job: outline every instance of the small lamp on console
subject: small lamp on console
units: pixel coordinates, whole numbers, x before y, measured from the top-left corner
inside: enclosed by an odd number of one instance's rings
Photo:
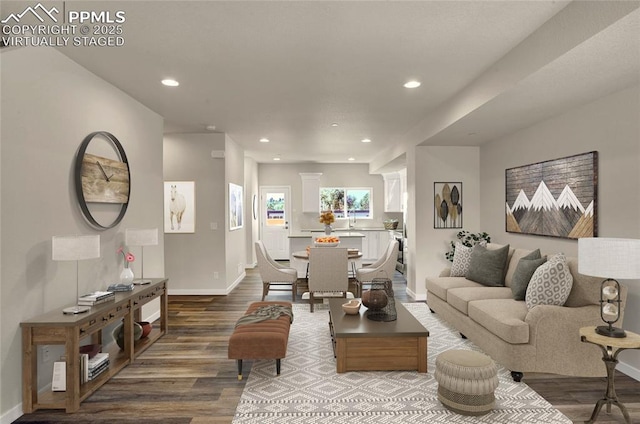
[[[87,235],[85,236],[56,236],[52,237],[52,259],[55,261],[76,261],[76,305],[63,310],[63,314],[77,314],[86,312],[91,308],[88,306],[82,306],[77,304],[79,296],[79,284],[78,261],[88,259],[100,258],[100,235]]]
[[[634,239],[602,238],[579,238],[578,243],[578,259],[579,263],[578,272],[585,275],[605,278],[601,285],[600,298],[600,310],[601,318],[608,325],[596,327],[596,333],[609,337],[622,338],[627,336],[624,330],[612,326],[620,319],[620,283],[615,279],[640,279],[640,240]]]
[[[141,280],[134,280],[132,283],[142,285],[151,283],[151,280],[144,280],[144,246],[158,245],[158,231],[157,227],[152,229],[125,229],[125,244],[128,246],[141,246]]]

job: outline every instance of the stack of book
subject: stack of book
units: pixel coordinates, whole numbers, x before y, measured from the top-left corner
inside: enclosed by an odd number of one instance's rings
[[[107,302],[115,300],[115,293],[111,291],[97,291],[92,293],[86,294],[78,298],[78,305],[93,306]]]
[[[109,354],[105,352],[100,352],[90,359],[88,354],[80,354],[80,369],[81,383],[85,383],[94,379],[109,368]]]

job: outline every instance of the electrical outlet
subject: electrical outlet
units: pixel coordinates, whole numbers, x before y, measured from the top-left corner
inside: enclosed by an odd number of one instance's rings
[[[51,360],[51,354],[49,346],[45,346],[47,345],[41,347],[42,351],[41,349],[42,354],[42,358],[43,362],[50,362]]]
[[[219,274],[218,272],[214,272],[213,275],[214,279],[219,279]]]

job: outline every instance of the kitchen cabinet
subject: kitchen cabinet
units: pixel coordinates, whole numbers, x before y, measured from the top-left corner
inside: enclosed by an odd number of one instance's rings
[[[406,173],[404,172],[395,172],[383,174],[384,184],[384,212],[403,212],[403,197],[406,190],[405,186],[406,184]]]
[[[302,181],[302,213],[319,213],[320,205],[320,178],[323,173],[300,173]]]

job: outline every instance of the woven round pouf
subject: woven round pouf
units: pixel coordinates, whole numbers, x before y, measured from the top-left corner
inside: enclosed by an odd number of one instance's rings
[[[438,384],[438,398],[445,407],[454,412],[464,415],[483,415],[491,411],[495,404],[494,390],[498,386],[497,367],[491,358],[481,353],[468,350],[449,350],[438,355],[435,362],[436,366],[434,376]]]

